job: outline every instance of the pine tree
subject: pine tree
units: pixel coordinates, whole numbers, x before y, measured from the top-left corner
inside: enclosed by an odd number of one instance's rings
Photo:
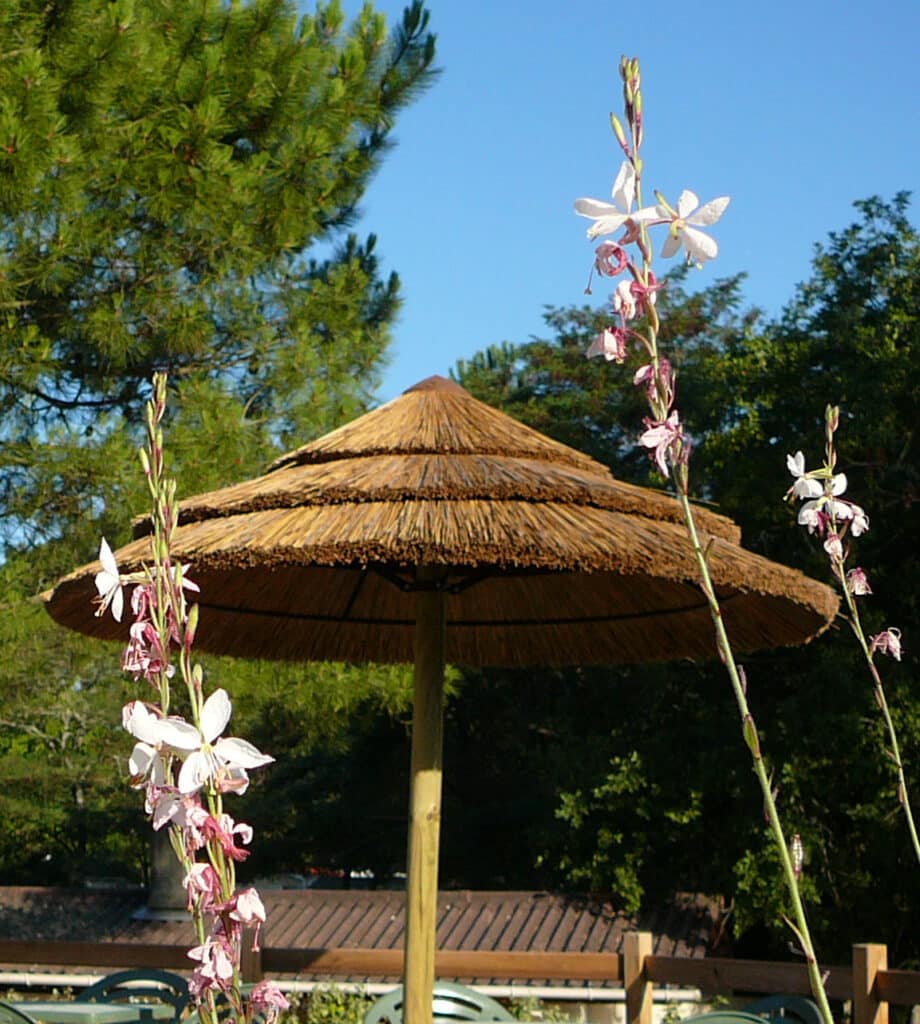
[[[126,467],[132,457],[123,442],[139,412],[153,368],[167,368],[181,396],[173,404],[194,442],[195,489],[239,478],[261,465],[272,446],[299,443],[360,409],[375,387],[399,301],[398,279],[380,273],[373,234],[362,240],[348,232],[364,190],[387,148],[395,117],[430,79],[435,44],[420,0],[413,2],[392,34],[369,4],[348,28],[337,2],[323,3],[299,20],[290,0],[143,0],[9,0],[0,9],[0,510],[6,553],[52,539],[115,508],[124,530]],[[86,557],[89,535],[75,546]]]
[[[12,784],[0,791],[0,873],[6,881],[80,880],[87,870],[133,876],[147,846],[139,805],[124,783],[128,744],[116,725],[127,684],[118,669],[118,651],[60,631],[28,597],[97,552],[101,533],[116,546],[128,538],[131,515],[145,511],[148,497],[135,453],[152,369],[167,368],[173,390],[167,447],[181,494],[200,492],[257,473],[277,450],[305,441],[361,411],[376,386],[400,300],[398,278],[381,274],[373,237],[352,234],[361,196],[387,150],[397,115],[433,77],[434,41],[421,0],[414,0],[391,32],[369,3],[348,27],[337,2],[323,2],[302,18],[289,0],[2,0],[0,18],[0,776]],[[247,683],[251,670],[239,665],[233,681]],[[292,682],[303,684],[310,669],[291,670]]]

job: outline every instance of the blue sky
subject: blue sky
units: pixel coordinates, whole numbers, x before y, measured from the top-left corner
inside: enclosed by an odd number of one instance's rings
[[[581,303],[593,249],[584,236],[589,222],[572,214],[572,202],[581,195],[607,199],[621,158],[608,124],[609,111],[622,112],[617,66],[621,52],[641,59],[646,121],[645,188],[660,188],[673,202],[682,188],[695,190],[702,201],[728,193],[733,203],[713,231],[721,247],[719,258],[692,278],[699,285],[746,270],[746,298],[775,314],[809,273],[814,244],[854,221],[853,201],[876,193],[888,199],[903,188],[920,194],[920,1],[880,0],[873,5],[842,0],[775,0],[766,4],[719,0],[679,3],[669,0],[647,5],[509,0],[431,0],[431,28],[437,32],[440,79],[397,121],[396,144],[365,196],[359,230],[376,232],[385,270],[400,273],[405,301],[379,398],[386,401],[426,375],[446,373],[458,360],[501,340],[522,341],[543,331],[543,306]],[[379,0],[375,6],[395,22],[405,3]],[[602,304],[610,288],[601,283],[590,302]],[[346,13],[358,12],[359,0],[343,0]]]

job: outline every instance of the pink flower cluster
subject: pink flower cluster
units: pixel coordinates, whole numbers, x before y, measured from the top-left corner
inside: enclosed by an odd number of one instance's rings
[[[176,674],[169,655],[174,644],[179,650],[182,675],[188,686],[195,722],[164,713],[160,704],[134,699],[122,709],[123,726],[136,740],[129,761],[131,786],[145,792],[145,806],[155,830],[168,826],[174,830],[174,843],[186,869],[184,880],[188,909],[198,918],[211,920],[206,939],[187,954],[197,963],[190,980],[190,991],[199,1002],[209,992],[231,993],[238,988],[240,951],[245,929],[251,929],[256,950],[266,910],[254,888],[235,893],[233,864],[246,859],[253,829],[222,811],[222,794],[244,792],[249,784],[248,772],[274,760],[244,739],[222,736],[233,710],[227,692],[220,688],[203,700],[200,670],[187,662],[198,616],[186,610],[184,591],[197,592],[199,587],[186,576],[187,565],[176,570],[167,563],[130,576],[120,574],[112,551],[103,539],[100,551],[102,570],[95,578],[101,612],[108,607],[119,621],[124,609],[124,586],[133,585],[130,602],[134,617],[121,663],[124,670],[151,683],[161,695],[166,682]],[[269,1020],[289,1004],[277,987],[264,981],[250,994],[248,1014],[258,1011]]]
[[[730,201],[724,196],[700,207],[696,195],[688,190],[682,191],[675,209],[659,195],[657,205],[632,210],[639,191],[636,151],[641,137],[640,110],[627,100],[628,114],[635,133],[635,147],[630,146],[618,121],[614,118],[614,129],[626,157],[614,182],[612,203],[586,198],[576,200],[575,212],[594,221],[588,232],[589,239],[623,230],[617,241],[605,241],[596,248],[592,273],[612,278],[628,272],[616,287],[610,301],[618,322],[605,328],[587,349],[587,357],[599,356],[621,364],[627,357],[629,340],[634,340],[645,350],[650,361],[636,372],[633,383],[645,386],[653,416],[644,418],[645,429],[638,439],[641,446],[647,448],[661,474],[667,478],[670,465],[686,465],[691,446],[674,405],[674,380],[668,360],[658,357],[656,336],[657,316],[655,312],[656,294],[662,286],[650,268],[651,257],[646,235],[648,228],[667,224],[668,232],[661,257],[671,257],[683,246],[689,261],[700,264],[717,256],[717,243],[699,228],[717,222]],[[643,316],[653,325],[645,335],[629,325]],[[627,246],[637,246],[641,260],[631,260]]]
[[[827,462],[820,470],[806,471],[804,454],[800,451],[787,456],[787,468],[795,480],[786,493],[786,500],[802,500],[797,517],[798,523],[823,540],[823,548],[828,556],[832,570],[849,595],[856,597],[871,595],[872,590],[865,571],[857,566],[845,571],[845,563],[849,555],[849,548],[843,545],[848,534],[857,539],[869,529],[869,519],[862,506],[841,497],[847,489],[846,474],[833,472],[836,457],[834,453],[833,440],[839,419],[838,410],[829,406],[827,413]],[[896,628],[891,627],[869,639],[869,653],[887,654],[901,661],[901,632]]]

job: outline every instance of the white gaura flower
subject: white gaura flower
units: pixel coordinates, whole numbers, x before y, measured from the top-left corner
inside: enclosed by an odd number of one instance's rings
[[[133,701],[123,707],[123,725],[138,741],[134,747],[128,762],[132,788],[142,788],[148,785],[161,788],[166,782],[166,767],[159,753],[155,730],[156,716],[140,701]]]
[[[805,470],[805,458],[800,451],[795,454],[786,456],[786,467],[795,478],[795,482],[792,486],[792,493],[797,498],[821,498],[825,496],[824,481],[822,477],[810,476]],[[838,498],[846,489],[846,473],[835,473],[831,478],[831,497]],[[836,516],[840,519],[846,519],[850,517],[846,514]],[[835,502],[834,506],[840,506],[842,502]]]
[[[234,789],[241,790],[241,784],[249,780],[246,771],[272,762],[273,758],[260,752],[254,745],[240,738],[219,738],[231,717],[232,705],[225,690],[219,688],[206,700],[202,709],[199,729],[181,719],[171,718],[158,720],[154,726],[155,734],[160,742],[174,749],[185,757],[178,779],[178,790],[183,795],[195,793],[208,783],[218,786],[226,779],[234,780]]]
[[[575,213],[596,221],[587,231],[588,238],[615,233],[629,221],[638,222],[651,220],[660,216],[655,206],[632,212],[630,211],[635,200],[635,188],[636,184],[634,168],[629,161],[624,161],[614,183],[612,193],[613,203],[606,202],[591,198],[580,198],[575,201]]]
[[[124,599],[120,576],[114,556],[106,540],[102,538],[100,546],[99,559],[102,565],[102,571],[96,574],[94,579],[98,594],[99,605],[95,613],[97,617],[103,615],[107,608],[111,607],[112,614],[116,621],[120,622],[123,613]]]
[[[676,211],[662,202],[657,207],[656,216],[670,224],[669,233],[661,253],[662,258],[671,258],[683,244],[688,261],[700,264],[717,256],[718,250],[717,242],[698,228],[716,224],[731,201],[729,196],[719,197],[700,207],[697,195],[689,190],[684,190],[679,197]]]

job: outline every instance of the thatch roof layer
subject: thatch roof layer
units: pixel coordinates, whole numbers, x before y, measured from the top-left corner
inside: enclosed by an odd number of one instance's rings
[[[192,565],[191,575],[202,586],[199,646],[253,657],[366,661],[411,661],[418,566],[443,570],[438,586],[448,593],[447,657],[457,663],[474,665],[600,663],[711,657],[715,652],[707,604],[696,582],[697,568],[676,501],[664,493],[617,482],[604,466],[478,402],[455,384],[433,377],[386,405],[276,461],[266,476],[186,500],[181,505],[174,555]],[[700,508],[698,521],[732,638],[739,652],[803,641],[825,628],[836,612],[837,600],[831,589],[743,549],[735,523]],[[92,580],[97,564],[77,571],[57,586],[47,607],[58,622],[101,637],[123,637],[125,628],[91,615]],[[137,522],[135,541],[118,551],[119,565],[133,571],[149,557],[146,520]]]

